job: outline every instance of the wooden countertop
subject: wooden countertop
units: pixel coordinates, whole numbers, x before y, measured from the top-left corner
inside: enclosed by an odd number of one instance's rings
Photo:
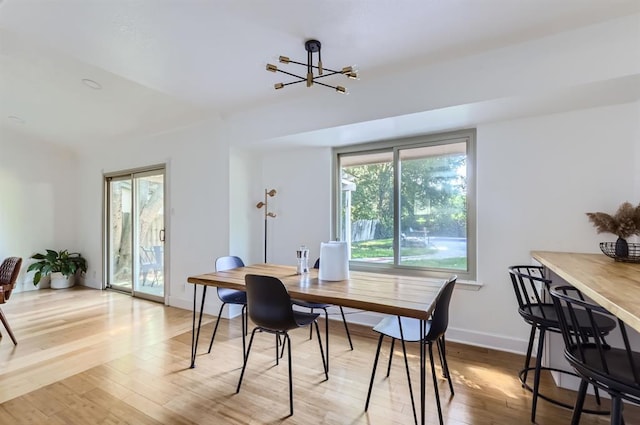
[[[559,252],[541,251],[532,251],[532,257],[567,282],[581,291],[587,296],[621,319],[640,333],[640,264],[617,262],[602,254],[594,254]]]

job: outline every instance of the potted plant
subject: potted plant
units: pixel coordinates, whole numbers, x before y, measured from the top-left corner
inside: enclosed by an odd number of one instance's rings
[[[41,253],[34,254],[31,258],[38,261],[34,262],[28,267],[27,271],[35,271],[33,279],[34,285],[37,285],[44,276],[51,275],[51,288],[56,289],[67,288],[73,286],[72,277],[79,271],[83,274],[87,269],[87,261],[78,253],[70,253],[66,250],[58,251],[47,249],[45,254]]]

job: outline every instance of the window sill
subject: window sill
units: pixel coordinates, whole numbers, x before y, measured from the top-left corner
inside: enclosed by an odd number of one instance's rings
[[[467,290],[476,291],[480,290],[484,285],[483,283],[477,281],[461,280],[457,280],[456,285],[456,287]]]
[[[457,279],[455,287],[456,289],[460,289],[473,291],[477,291],[484,286],[483,283],[476,281],[460,279]],[[429,277],[424,279],[430,282],[437,283],[441,283],[443,279]]]
[[[349,269],[352,271],[362,271],[376,273],[403,275],[423,278],[427,282],[437,283],[435,284],[442,283],[443,279],[448,279],[451,274],[457,274],[455,271],[448,273],[443,272],[442,276],[426,275],[424,271],[408,268],[400,269],[389,267],[385,267],[386,265],[375,264],[359,263],[358,264],[350,263]],[[480,281],[464,279],[458,274],[459,277],[456,282],[456,288],[465,290],[478,291],[484,284]]]

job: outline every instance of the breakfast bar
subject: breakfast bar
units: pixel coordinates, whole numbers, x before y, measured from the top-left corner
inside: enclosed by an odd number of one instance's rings
[[[538,251],[531,251],[532,258],[539,262],[550,271],[614,314],[629,326],[640,332],[640,264],[632,263],[618,262],[602,254]]]

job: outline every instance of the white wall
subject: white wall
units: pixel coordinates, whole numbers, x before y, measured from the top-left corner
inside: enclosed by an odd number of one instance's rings
[[[248,152],[240,149],[232,149],[230,156],[230,174],[229,178],[230,196],[229,208],[230,220],[229,224],[230,232],[229,250],[228,255],[236,255],[243,259],[246,264],[263,262],[263,246],[261,242],[263,237],[263,222],[255,219],[262,216],[264,210],[257,210],[256,205],[263,197],[261,162]]]
[[[101,288],[102,257],[103,173],[112,172],[163,163],[167,165],[167,225],[165,251],[167,255],[168,299],[168,304],[191,309],[194,286],[185,282],[189,275],[214,271],[214,258],[229,253],[229,148],[218,121],[213,120],[192,127],[136,140],[130,140],[81,153],[81,163],[79,189],[82,201],[78,226],[82,249],[90,262],[86,285]],[[215,297],[208,297],[215,309]]]
[[[634,180],[640,172],[640,163],[636,154],[640,140],[640,122],[638,118],[639,102],[626,104],[490,124],[478,127],[477,138],[478,226],[478,281],[484,285],[479,291],[457,290],[453,299],[449,338],[514,351],[525,351],[529,330],[517,313],[516,304],[507,273],[507,266],[519,263],[530,263],[530,250],[549,250],[599,252],[598,242],[615,239],[614,235],[597,235],[584,213],[590,211],[614,211],[622,201],[640,202],[640,192]],[[270,222],[270,261],[286,264],[295,264],[294,251],[301,242],[311,246],[313,259],[318,254],[319,242],[328,239],[330,228],[330,149],[310,149],[264,155],[262,163],[264,184],[280,191],[274,205],[278,218]]]
[[[331,150],[327,148],[310,148],[304,149],[272,152],[264,155],[262,165],[263,173],[262,177],[265,187],[274,188],[279,192],[270,201],[269,208],[278,216],[268,221],[268,263],[296,265],[296,251],[301,244],[309,247],[311,267],[319,255],[320,243],[329,240],[331,231],[329,223],[331,215]]]
[[[29,257],[37,252],[44,252],[47,248],[56,250],[67,249],[74,251],[79,249],[76,238],[77,234],[75,225],[77,205],[76,193],[77,185],[77,161],[71,152],[54,147],[48,143],[31,140],[7,130],[2,131],[0,146],[0,192],[2,196],[2,207],[0,211],[0,260],[10,256],[18,256],[23,258],[23,268],[18,280],[17,291],[34,289],[30,276],[26,276],[25,270],[30,262]]]
[[[480,332],[499,333],[508,338],[527,338],[525,327],[515,312],[513,295],[508,283],[506,268],[510,265],[529,261],[529,250],[551,250],[585,252],[599,252],[598,242],[606,240],[616,240],[614,235],[598,235],[584,214],[591,211],[608,211],[613,213],[622,202],[628,200],[637,204],[640,200],[640,193],[634,186],[634,178],[640,171],[640,164],[634,157],[639,131],[638,113],[640,103],[626,104],[487,125],[478,128],[478,246],[479,278],[485,285],[477,297],[466,295],[459,300],[494,306],[490,315],[476,309],[467,309],[468,305],[458,306],[461,313],[453,322],[454,327],[476,329]],[[498,305],[506,308],[495,309]]]

